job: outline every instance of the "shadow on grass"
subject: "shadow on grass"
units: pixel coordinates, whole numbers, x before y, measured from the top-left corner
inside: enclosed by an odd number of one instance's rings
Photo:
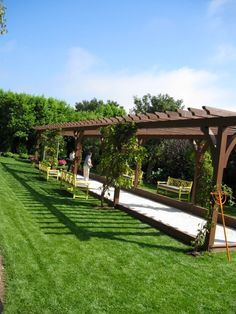
[[[21,200],[32,213],[35,213],[33,208],[35,203],[43,208],[43,212],[37,209],[37,214],[44,219],[44,215],[51,215],[51,218],[55,217],[61,225],[55,228],[49,227],[44,228],[52,231],[45,231],[44,234],[59,235],[74,235],[81,241],[87,241],[94,237],[102,239],[108,239],[114,241],[120,241],[126,243],[132,243],[142,247],[185,252],[187,251],[187,249],[170,246],[146,243],[135,239],[127,239],[131,236],[153,237],[165,235],[161,231],[154,232],[142,232],[142,225],[137,219],[137,224],[136,229],[141,231],[124,231],[125,228],[133,228],[133,224],[124,226],[124,222],[105,221],[110,225],[101,226],[101,219],[96,219],[96,213],[101,214],[110,215],[123,218],[126,217],[126,221],[132,219],[126,214],[115,209],[109,209],[98,211],[98,202],[100,201],[93,198],[88,200],[79,201],[62,197],[64,195],[58,187],[59,182],[55,180],[50,181],[50,187],[48,182],[43,179],[35,180],[35,171],[29,171],[29,173],[18,170],[16,166],[12,167],[12,164],[2,163],[3,166],[11,176],[21,184],[23,190],[19,189],[15,190],[12,185],[12,190],[18,197],[21,196],[22,200]],[[70,216],[70,209],[72,206],[73,212],[78,204],[82,209],[84,205],[84,210],[79,209],[75,212],[85,216],[94,215],[94,219],[90,219],[92,226],[88,226],[86,221],[84,226],[82,221],[76,222]],[[112,229],[115,222],[116,228],[120,227],[121,231],[100,231],[90,230],[89,228],[105,229],[109,228]],[[28,198],[30,196],[25,203],[23,197],[26,190]],[[55,229],[58,230],[62,229],[62,232],[56,232]],[[70,231],[64,232],[66,227]],[[43,187],[39,184],[43,182]],[[63,207],[62,209],[58,209],[58,207]],[[66,215],[63,210],[67,211]],[[47,212],[45,214],[45,208]]]

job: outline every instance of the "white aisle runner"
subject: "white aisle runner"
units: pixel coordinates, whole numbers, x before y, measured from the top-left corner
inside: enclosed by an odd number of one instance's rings
[[[193,237],[196,237],[199,228],[205,223],[204,219],[182,211],[179,209],[166,205],[129,193],[125,191],[121,190],[120,195],[120,205],[130,209],[139,213],[147,217],[151,218],[164,224],[172,227],[184,233],[188,234]],[[225,243],[223,227],[222,225],[217,224],[216,231],[215,240],[214,245],[224,245]],[[99,195],[101,194],[102,183],[94,180],[90,180],[90,186],[89,190]],[[228,227],[226,229],[228,244],[236,244],[236,230]],[[113,201],[114,190],[112,187],[105,196],[105,197]]]

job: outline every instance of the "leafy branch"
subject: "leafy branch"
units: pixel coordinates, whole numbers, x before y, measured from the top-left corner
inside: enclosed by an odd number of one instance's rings
[[[100,163],[98,167],[98,171],[105,177],[105,181],[103,185],[103,189],[101,195],[101,207],[103,204],[105,194],[111,186],[118,188],[123,187],[130,188],[133,182],[124,177],[124,174],[130,174],[132,171],[131,165],[136,164],[141,164],[142,161],[145,155],[145,149],[139,145],[136,136],[136,132],[137,128],[134,123],[127,122],[129,123],[119,123],[101,128],[102,139],[102,149]]]
[[[5,6],[4,6],[2,1],[0,0],[0,35],[6,34],[7,33],[6,24],[5,16],[6,10]]]
[[[191,243],[193,247],[194,251],[200,251],[203,246],[205,242],[206,236],[210,231],[213,225],[212,224],[212,220],[213,210],[218,209],[217,205],[213,203],[213,199],[212,201],[208,208],[207,209],[206,218],[206,222],[200,226],[199,227],[198,232],[196,237],[192,243]],[[233,194],[233,192],[231,188],[225,184],[220,185],[222,186],[215,186],[213,190],[213,192],[221,191],[227,195],[227,202],[229,206],[233,206],[235,204]]]

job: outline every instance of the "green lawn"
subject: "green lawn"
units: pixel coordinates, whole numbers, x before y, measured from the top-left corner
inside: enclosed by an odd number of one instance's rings
[[[232,262],[228,264],[225,253],[205,254],[197,258],[186,255],[189,247],[144,224],[122,212],[111,208],[100,209],[98,201],[90,197],[89,200],[79,199],[73,200],[69,194],[59,189],[59,183],[53,179],[47,182],[39,175],[37,170],[29,164],[6,158],[0,158],[0,249],[5,261],[5,276],[6,290],[4,314],[30,314],[105,313],[113,314],[166,313],[236,313],[236,286],[235,282],[236,254],[232,253]]]

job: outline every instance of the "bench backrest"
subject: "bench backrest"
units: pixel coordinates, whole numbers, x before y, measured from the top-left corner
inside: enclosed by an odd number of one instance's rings
[[[76,174],[69,172],[66,170],[62,170],[61,173],[61,178],[60,176],[61,181],[63,181],[69,184],[74,186],[76,183],[77,178],[75,177],[77,177]]]
[[[49,166],[46,164],[42,162],[39,162],[39,170],[46,172],[48,172],[50,170],[50,166]]]
[[[191,190],[193,182],[191,181],[184,180],[170,177],[168,177],[167,184],[170,185],[178,187],[181,187],[190,188]]]
[[[62,181],[66,181],[66,179],[67,171],[62,169],[61,171],[60,180]]]
[[[135,178],[135,171],[133,170],[129,173],[124,174],[124,176],[130,177],[130,178],[133,182]],[[143,171],[141,171],[140,170],[139,175],[138,181],[140,181],[141,182],[143,178]]]

